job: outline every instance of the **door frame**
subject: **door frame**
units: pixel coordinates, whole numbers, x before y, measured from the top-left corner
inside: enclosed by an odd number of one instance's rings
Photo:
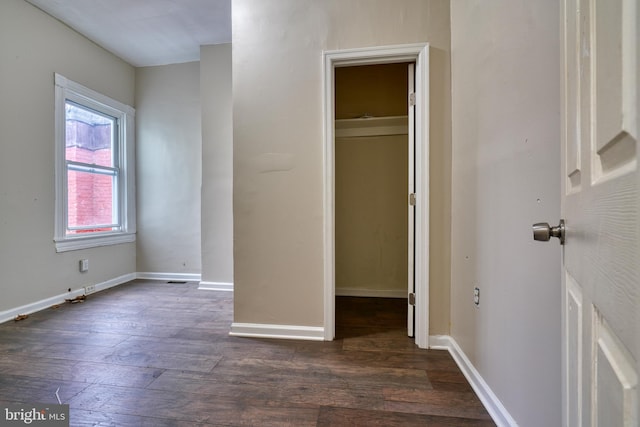
[[[335,336],[335,138],[334,134],[335,122],[335,67],[369,65],[403,62],[416,62],[415,98],[416,118],[415,123],[416,197],[415,220],[415,292],[416,296],[415,315],[415,343],[420,348],[428,348],[429,339],[429,43],[424,43],[328,51],[323,52],[323,111],[324,145],[323,172],[324,193],[323,197],[324,221],[324,340],[331,341]]]

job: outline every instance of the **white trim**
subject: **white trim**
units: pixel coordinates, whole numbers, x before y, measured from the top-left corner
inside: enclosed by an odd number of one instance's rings
[[[453,337],[446,335],[429,336],[430,349],[448,350],[456,363],[494,421],[498,427],[517,427],[517,423],[509,413],[502,403],[476,369]]]
[[[393,298],[407,298],[407,291],[404,289],[400,290],[378,289],[349,288],[338,288],[338,286],[335,290],[335,295],[338,296],[361,297]]]
[[[333,340],[335,336],[335,199],[334,98],[334,68],[344,66],[416,61],[416,67],[416,171],[416,263],[415,267],[416,283],[416,313],[415,342],[419,348],[428,348],[429,315],[429,134],[429,45],[425,43],[415,44],[323,52],[323,122],[324,132],[323,175],[324,189],[323,197],[324,219],[324,340]]]
[[[387,46],[378,46],[362,48],[355,48],[323,52],[326,60],[328,55],[336,66],[368,65],[390,63],[407,62],[415,61],[419,54],[423,53],[424,49],[428,48],[428,43],[416,43],[410,44]]]
[[[416,185],[416,119],[415,90],[416,76],[414,63],[410,63],[407,68],[408,91],[407,95],[408,123],[408,133],[405,143],[407,146],[408,160],[407,164],[408,172],[405,178],[407,183],[408,197],[410,203],[412,193],[415,201]],[[416,208],[409,203],[405,205],[407,220],[407,263],[406,267],[407,275],[407,295],[415,294],[416,288],[415,274],[416,264],[415,250]],[[415,301],[413,304],[407,298],[407,335],[410,337],[415,337]],[[414,102],[409,102],[413,96]]]
[[[200,282],[201,278],[201,274],[191,273],[180,273],[158,272],[136,272],[136,278],[139,279],[149,280],[168,281],[179,281],[196,282]]]
[[[438,350],[449,350],[449,346],[452,339],[449,335],[429,335],[429,349]]]
[[[135,110],[134,108],[93,90],[73,81],[57,73],[54,73],[54,79],[55,85],[61,88],[65,88],[91,101],[92,100],[103,105],[106,109],[111,110],[115,115],[119,112],[123,112],[129,115],[135,115]]]
[[[132,242],[136,240],[135,149],[135,109],[109,97],[70,80],[59,74],[54,73],[54,110],[55,170],[54,185],[55,189],[54,240],[56,252],[62,252]],[[71,235],[67,235],[67,167],[65,149],[66,144],[65,104],[67,100],[71,100],[85,107],[93,109],[117,119],[118,123],[118,138],[117,163],[119,172],[117,195],[117,206],[120,230],[111,232]]]
[[[96,292],[104,290],[132,281],[136,279],[136,273],[126,274],[100,283],[95,285],[95,290]]]
[[[120,234],[98,235],[76,238],[72,237],[61,240],[55,240],[56,252],[64,252],[68,251],[92,248],[103,246],[134,242],[136,241],[136,233],[118,233]]]
[[[258,324],[250,323],[237,323],[233,322],[231,326],[230,336],[242,337],[263,338],[288,339],[302,340],[323,341],[325,336],[325,332],[323,327],[316,327],[289,325]]]
[[[200,281],[198,288],[200,290],[224,291],[233,292],[234,288],[234,284],[231,282],[214,282]]]
[[[66,299],[72,299],[85,293],[84,287],[62,294],[61,294],[32,303],[15,308],[0,312],[0,323],[13,319],[18,315],[29,314],[46,309],[54,305],[64,303]],[[117,277],[95,285],[95,292],[100,291],[126,283],[136,278],[135,272]]]

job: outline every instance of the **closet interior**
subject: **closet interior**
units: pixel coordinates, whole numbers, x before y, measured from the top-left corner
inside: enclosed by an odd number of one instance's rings
[[[335,244],[336,336],[347,333],[346,326],[353,332],[353,322],[345,320],[351,318],[354,310],[374,311],[378,312],[365,322],[370,326],[376,325],[382,329],[394,322],[396,315],[406,329],[406,306],[408,275],[408,228],[407,205],[409,164],[408,121],[408,63],[387,64],[341,67],[335,68]],[[382,298],[395,300],[366,300],[362,298]]]

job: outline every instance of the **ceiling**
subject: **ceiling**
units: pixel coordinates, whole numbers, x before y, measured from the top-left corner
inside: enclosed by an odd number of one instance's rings
[[[59,20],[99,45],[136,67],[161,65],[194,61],[198,61],[200,57],[200,45],[231,43],[231,0],[25,0]]]

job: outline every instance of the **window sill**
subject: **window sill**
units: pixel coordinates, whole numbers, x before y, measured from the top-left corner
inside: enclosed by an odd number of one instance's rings
[[[123,233],[121,234],[109,235],[93,236],[72,238],[68,238],[55,241],[56,252],[62,252],[92,248],[126,243],[135,242],[136,238],[136,233]]]

